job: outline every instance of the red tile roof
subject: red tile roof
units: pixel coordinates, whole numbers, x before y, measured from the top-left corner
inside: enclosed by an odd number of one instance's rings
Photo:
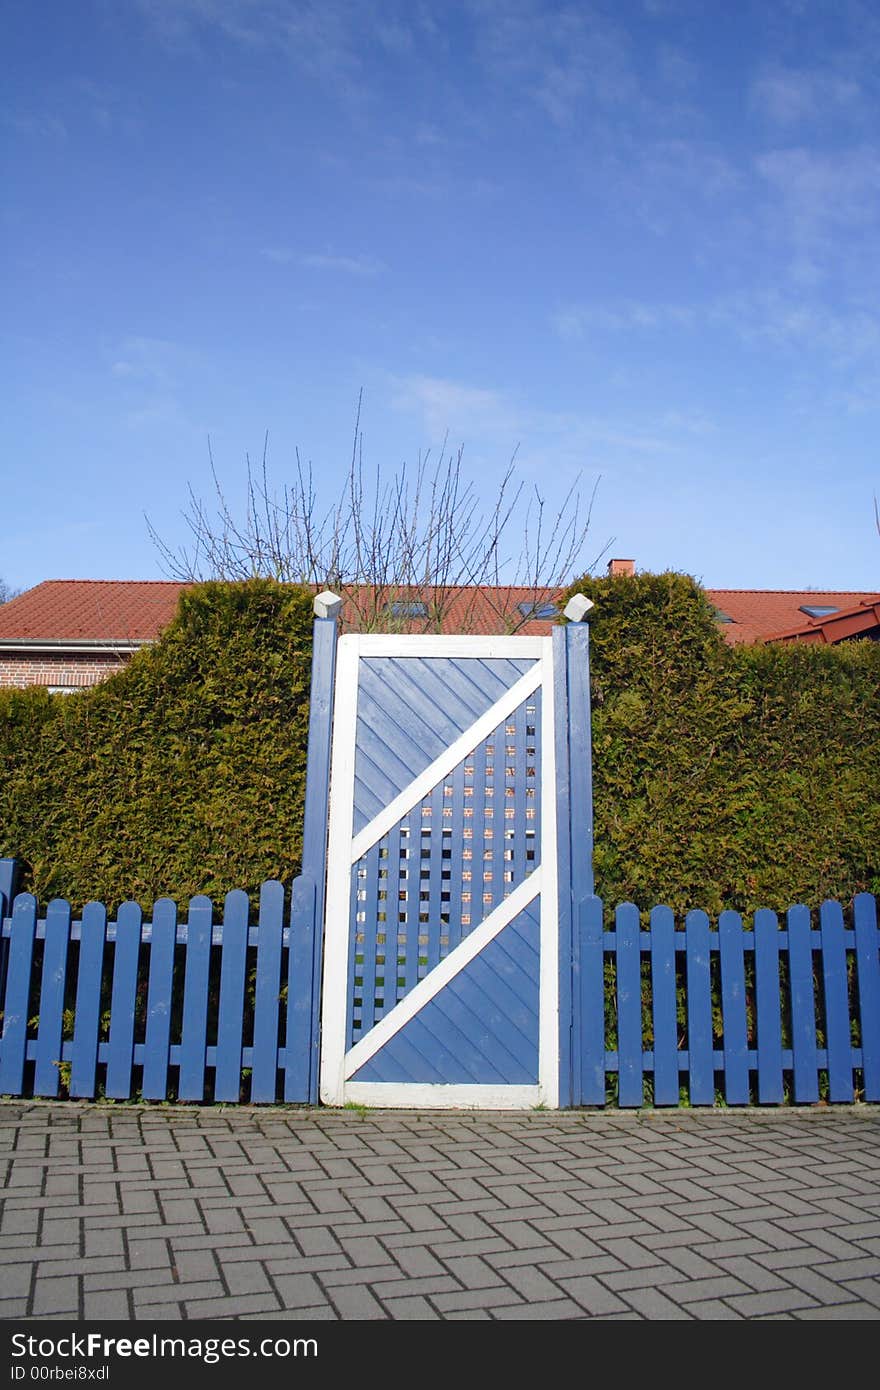
[[[133,642],[153,640],[174,615],[181,590],[188,586],[176,581],[107,581],[49,580],[39,584],[0,607],[0,641],[26,640],[106,642]]]
[[[78,642],[111,644],[154,640],[173,617],[181,590],[191,586],[178,581],[107,581],[51,580],[43,582],[0,607],[0,642],[44,641],[59,645]],[[707,599],[732,621],[719,624],[727,643],[751,643],[763,640],[790,640],[798,633],[810,634],[818,624],[800,611],[802,605],[833,606],[841,610],[872,611],[880,602],[880,594],[846,591],[708,590]],[[513,614],[518,621],[517,604],[537,600],[554,603],[559,591],[509,587],[482,590],[458,589],[448,601],[446,631],[496,632],[503,626],[498,615]],[[524,635],[548,632],[552,620],[530,620],[516,630]],[[358,628],[356,605],[349,599],[344,610],[345,626]]]
[[[880,594],[848,591],[836,591],[720,590],[706,590],[710,601],[733,622],[722,623],[721,630],[727,642],[733,644],[772,640],[795,629],[802,628],[810,622],[808,615],[801,611],[802,606],[832,606],[841,610],[859,605],[864,601],[875,602],[880,601]]]
[[[839,608],[836,612],[812,618],[788,631],[775,635],[772,641],[803,641],[816,643],[831,644],[854,637],[864,636],[875,631],[880,631],[880,595],[864,598],[858,604],[850,607]]]

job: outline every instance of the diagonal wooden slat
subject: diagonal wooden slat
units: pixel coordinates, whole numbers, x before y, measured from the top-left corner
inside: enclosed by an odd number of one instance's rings
[[[465,755],[473,750],[529,696],[536,690],[541,680],[541,667],[536,662],[504,695],[435,758],[376,816],[353,839],[350,861],[355,862],[398,821],[430,792],[432,788],[452,771]]]

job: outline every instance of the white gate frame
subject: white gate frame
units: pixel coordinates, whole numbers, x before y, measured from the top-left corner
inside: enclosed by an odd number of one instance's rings
[[[338,1107],[347,1101],[391,1107],[529,1108],[541,1104],[554,1109],[559,1105],[559,903],[554,673],[551,637],[413,636],[350,634],[338,641],[330,794],[320,1084],[321,1102]],[[516,704],[541,689],[541,830],[540,865],[469,934],[437,967],[346,1053],[346,1036],[350,932],[357,929],[350,919],[352,865],[384,832],[441,779],[437,768],[452,757],[454,766],[507,716],[495,712],[522,689]],[[376,1049],[366,1047],[376,1030],[381,1030],[379,1047],[539,893],[540,897],[539,1062],[538,1085],[508,1085],[354,1082],[347,1079]],[[538,668],[523,677],[401,793],[370,825],[355,837],[353,827],[358,678],[361,657],[408,657],[428,658],[533,659]]]

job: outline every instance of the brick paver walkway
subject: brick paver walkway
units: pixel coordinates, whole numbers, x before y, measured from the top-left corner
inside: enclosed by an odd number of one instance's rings
[[[20,1320],[174,1319],[638,1319],[880,1318],[880,1107],[796,1111],[443,1113],[115,1106],[8,1101],[0,1103],[0,1136],[5,1178],[0,1236],[0,1318]]]

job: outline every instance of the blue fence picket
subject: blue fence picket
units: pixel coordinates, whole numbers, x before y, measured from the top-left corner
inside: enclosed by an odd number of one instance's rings
[[[111,1098],[128,1099],[131,1093],[136,997],[142,922],[142,913],[138,903],[128,902],[121,905],[117,914],[109,1035],[107,1048],[106,1095]]]
[[[651,989],[652,997],[654,1102],[656,1106],[677,1105],[680,1097],[675,950],[675,928],[674,915],[669,907],[659,906],[652,909],[650,918]]]
[[[99,902],[89,902],[83,909],[81,927],[69,1093],[72,1098],[93,1098],[96,1092],[96,1077],[100,1028],[101,996],[107,917],[105,905]]]
[[[844,939],[843,911],[840,903],[828,901],[822,904],[820,911],[820,921],[828,1080],[828,1099],[833,1102],[850,1102],[854,1099],[852,1047],[851,1043],[846,954]]]
[[[207,1017],[213,911],[210,899],[204,895],[196,895],[190,900],[187,924],[187,937],[178,1092],[178,1099],[201,1101],[204,1097],[206,1052],[207,1048]]]
[[[579,1015],[573,1030],[573,1038],[580,1051],[579,1092],[574,1092],[574,1103],[591,1106],[604,1106],[606,1099],[606,1069],[603,906],[601,899],[591,896],[581,901],[578,910],[578,946],[576,958],[576,977],[574,983],[574,1006]],[[572,1074],[576,1071],[573,1063]]]
[[[761,909],[756,912],[754,922],[755,950],[755,976],[758,1083],[758,1101],[763,1104],[781,1104],[784,1098],[779,957],[779,928],[776,914],[769,910]]]
[[[162,898],[153,904],[143,1072],[142,1077],[142,1096],[149,1100],[165,1100],[168,1092],[168,1074],[173,1002],[174,969],[177,921],[177,905],[172,899]]]
[[[50,902],[47,908],[39,1006],[39,1021],[35,1060],[34,1095],[56,1097],[59,1090],[68,947],[70,932],[70,906],[65,900],[55,899]]]
[[[757,1038],[749,1052],[745,963],[748,938],[738,913],[721,912],[715,937],[705,912],[690,912],[685,921],[689,1085],[691,1105],[711,1105],[716,1092],[711,957],[714,939],[719,953],[723,1048],[718,1060],[728,1104],[749,1103],[751,1069],[757,1064],[757,1099],[763,1105],[783,1102],[785,1069],[791,1066],[796,1103],[819,1099],[819,1064],[827,1068],[829,1100],[852,1104],[857,1066],[864,1100],[880,1101],[880,960],[875,897],[863,893],[854,899],[854,932],[846,933],[842,905],[828,901],[820,907],[819,931],[813,931],[809,909],[800,904],[789,909],[785,933],[770,910],[755,913],[753,939]],[[116,923],[108,1043],[100,1048],[107,925],[103,904],[89,903],[73,926],[67,902],[54,900],[39,923],[34,897],[21,894],[4,929],[10,948],[0,1066],[0,1092],[22,1095],[28,1058],[33,1058],[33,1095],[57,1096],[72,940],[79,940],[73,1041],[69,1046],[71,1098],[94,1096],[99,1058],[107,1058],[107,1097],[126,1099],[131,1093],[141,947],[150,949],[142,1094],[148,1100],[167,1096],[178,927],[174,902],[159,899],[145,935],[137,903],[123,904]],[[591,896],[578,903],[576,947],[572,954],[573,1036],[579,1054],[571,1064],[573,1104],[604,1105],[607,1070],[617,1065],[619,1104],[626,1108],[641,1106],[646,1062],[642,1032],[642,958],[650,959],[654,1104],[677,1104],[683,1055],[678,1046],[675,919],[667,906],[652,909],[650,931],[642,934],[638,910],[632,903],[618,907],[614,934],[605,933],[602,900]],[[278,1050],[285,894],[282,883],[268,882],[262,887],[258,939],[251,1100],[275,1101],[280,1068],[285,1101],[307,1101],[315,1063],[313,972],[317,933],[315,882],[303,875],[292,886],[284,1046]],[[223,926],[214,1096],[234,1103],[240,1096],[248,941],[248,898],[241,890],[227,894]],[[213,933],[211,902],[200,896],[192,900],[187,923],[179,1099],[203,1100],[207,1054],[208,991]],[[615,1061],[605,1052],[605,953],[616,959],[618,1048]],[[819,1053],[814,976],[822,974],[824,1053]],[[790,1006],[791,1051],[783,1051],[782,994]],[[853,944],[857,993],[850,1004],[847,955]],[[788,990],[780,989],[780,952],[788,949]],[[28,1041],[29,1014],[39,1013],[36,1041]],[[851,1029],[858,1024],[860,1055],[854,1053]]]
[[[787,912],[793,1065],[794,1097],[796,1102],[816,1102],[819,1098],[815,1003],[811,922],[809,909],[803,905],[794,905]]]
[[[618,1044],[619,1105],[623,1107],[640,1107],[644,1101],[641,984],[640,924],[638,908],[630,902],[619,906],[616,911]]]
[[[312,1069],[310,1054],[313,1043],[313,959],[316,946],[316,887],[311,877],[301,876],[293,880],[288,965],[288,984],[284,1068],[284,1099],[289,1103],[302,1103],[309,1101],[309,1080]],[[386,940],[386,972],[395,968],[395,947]]]
[[[234,890],[226,895],[224,909],[214,1098],[218,1101],[239,1101],[241,1092],[243,1018],[248,932],[249,898],[243,890]]]
[[[32,962],[36,926],[37,906],[36,899],[30,894],[20,894],[14,903],[10,932],[2,1042],[0,1046],[0,1094],[22,1095],[27,1043]]]
[[[686,958],[688,1042],[689,1097],[691,1105],[712,1105],[714,1101],[714,1074],[710,961],[710,929],[707,914],[700,910],[693,910],[686,915]]]
[[[4,916],[10,916],[15,895],[17,890],[20,868],[18,859],[12,858],[0,858],[0,889],[4,902]]]
[[[863,1099],[868,1102],[880,1102],[880,955],[878,945],[877,908],[876,899],[866,892],[855,896],[853,905],[862,1061]]]
[[[251,1102],[272,1104],[276,1098],[278,1062],[278,1030],[284,903],[284,887],[279,881],[267,881],[262,885],[260,897],[251,1091]]]
[[[744,958],[743,924],[738,912],[724,911],[720,914],[718,928],[720,963],[725,1097],[728,1104],[735,1105],[748,1104],[750,1096]]]
[[[21,865],[16,858],[0,858],[0,928],[5,919],[11,917],[13,903],[18,889]],[[9,942],[9,938],[0,930],[0,999],[4,998]]]

